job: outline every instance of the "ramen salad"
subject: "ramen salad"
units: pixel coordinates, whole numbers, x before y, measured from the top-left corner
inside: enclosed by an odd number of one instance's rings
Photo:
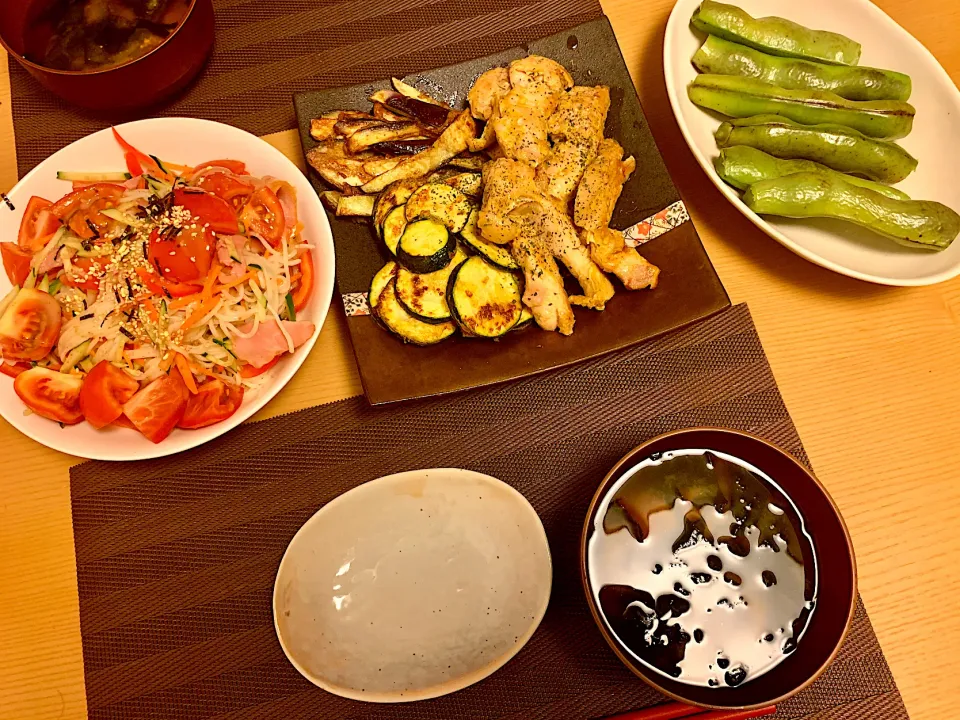
[[[32,197],[23,216],[17,241],[0,243],[4,267],[14,288],[0,301],[0,371],[14,378],[14,390],[30,411],[65,425],[86,421],[98,429],[114,424],[134,428],[157,444],[176,427],[191,429],[211,425],[230,417],[267,370],[314,335],[315,324],[296,319],[310,299],[314,278],[311,246],[303,240],[294,187],[282,180],[250,176],[242,161],[215,160],[192,167],[169,164],[135,149],[113,131],[126,157],[127,173],[58,172],[58,179],[72,182],[72,191],[55,201]]]

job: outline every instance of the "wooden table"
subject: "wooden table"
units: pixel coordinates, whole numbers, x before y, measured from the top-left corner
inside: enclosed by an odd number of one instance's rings
[[[860,589],[911,716],[916,720],[953,718],[960,699],[960,601],[960,548],[954,511],[960,504],[960,411],[960,279],[929,288],[897,289],[866,284],[826,271],[796,256],[765,236],[726,202],[701,171],[683,141],[669,109],[662,76],[662,36],[672,0],[605,0],[604,7],[614,26],[659,145],[732,300],[749,303],[780,388],[818,474],[840,506],[853,535],[860,571]],[[0,719],[85,718],[85,704],[68,471],[79,459],[54,452],[24,437],[0,419]],[[331,312],[317,345],[298,375],[255,420],[359,394],[361,388],[341,312]],[[932,0],[878,0],[878,4],[935,54],[956,82],[960,82],[959,4]],[[17,180],[6,59],[0,58],[0,189],[8,190]],[[301,164],[299,141],[291,130],[266,139]]]

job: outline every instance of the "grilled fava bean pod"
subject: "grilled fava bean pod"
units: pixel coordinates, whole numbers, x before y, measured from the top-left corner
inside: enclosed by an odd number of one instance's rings
[[[767,115],[722,122],[715,135],[719,149],[745,144],[777,157],[787,159],[795,158],[815,161],[841,172],[856,174],[881,182],[895,183],[904,179],[917,167],[918,161],[897,144],[867,137],[851,128],[829,124],[805,126],[775,115]]]
[[[906,136],[912,128],[915,109],[907,103],[891,100],[860,102],[845,99],[831,92],[812,90],[788,90],[751,78],[711,74],[697,76],[688,87],[689,98],[697,105],[731,117],[740,118],[772,113],[809,125],[821,123],[836,123],[853,128],[868,136],[885,139],[894,139]]]
[[[757,182],[781,177],[801,172],[814,172],[824,174],[860,187],[869,189],[893,199],[904,200],[910,199],[906,193],[878,182],[840,173],[814,161],[799,159],[781,159],[748,146],[736,146],[722,149],[719,156],[714,159],[715,168],[723,180],[735,188],[742,190]]]
[[[907,101],[910,97],[912,86],[910,77],[903,73],[867,67],[831,65],[803,59],[778,57],[714,36],[709,36],[693,58],[693,63],[701,73],[749,77],[787,89],[808,89],[832,92],[846,99],[858,101],[891,100]]]
[[[861,51],[860,44],[840,34],[826,31],[814,30],[785,19],[777,17],[754,18],[739,7],[710,0],[704,0],[691,18],[692,25],[703,32],[751,47],[777,56],[805,58],[841,65],[854,65],[858,63]]]
[[[960,215],[944,205],[935,201],[895,200],[868,189],[820,173],[802,172],[774,179],[760,181],[748,187],[743,198],[745,205],[758,214],[800,218],[833,218],[855,223],[910,247],[918,247],[934,250],[946,250],[960,232]]]

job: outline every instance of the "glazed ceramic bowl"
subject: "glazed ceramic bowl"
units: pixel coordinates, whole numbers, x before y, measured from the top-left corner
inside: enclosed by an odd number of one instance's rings
[[[52,0],[3,0],[0,4],[0,44],[35,78],[46,88],[73,104],[98,110],[119,110],[147,106],[161,101],[186,86],[201,70],[212,48],[214,36],[214,17],[212,0],[193,0],[184,18],[163,43],[141,57],[114,67],[81,71],[66,71],[47,68],[25,58],[25,33],[29,24],[50,4]]]
[[[852,544],[845,524],[835,504],[819,481],[792,456],[761,438],[744,433],[716,428],[698,428],[673,432],[651,439],[628,453],[604,478],[590,504],[581,540],[581,576],[591,613],[610,647],[633,673],[658,690],[680,701],[711,708],[756,708],[779,703],[806,687],[821,675],[836,655],[850,627],[856,603],[856,566]],[[619,481],[643,461],[657,454],[685,449],[708,449],[734,456],[762,471],[782,488],[802,517],[805,530],[811,539],[818,567],[818,582],[816,608],[795,651],[767,672],[736,687],[711,688],[682,683],[640,662],[611,631],[595,598],[589,575],[588,544],[599,515],[605,512]],[[755,642],[751,637],[744,642]]]

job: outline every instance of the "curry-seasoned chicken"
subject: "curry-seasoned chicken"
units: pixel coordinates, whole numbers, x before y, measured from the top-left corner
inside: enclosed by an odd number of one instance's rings
[[[596,153],[588,146],[566,141],[555,143],[542,164],[538,166],[536,173],[537,186],[545,194],[558,200],[563,206],[567,206],[574,197],[586,167]]]
[[[573,332],[575,317],[569,300],[563,286],[563,281],[554,259],[532,226],[526,229],[524,234],[517,237],[511,247],[512,256],[524,273],[525,283],[525,291],[522,300],[531,311],[538,326],[547,331],[558,331],[564,335],[569,335]]]
[[[597,230],[608,226],[625,182],[635,169],[636,164],[633,156],[623,160],[623,149],[615,140],[605,139],[599,144],[597,155],[586,168],[577,191],[574,207],[574,222],[581,228],[589,230]]]
[[[482,207],[478,217],[478,227],[484,239],[497,244],[508,244],[520,234],[523,224],[529,220],[527,216],[513,211],[524,204],[539,202],[541,195],[536,186],[534,169],[529,165],[520,161],[504,158],[485,163],[482,171],[484,191]]]
[[[476,80],[468,93],[467,99],[474,118],[486,121],[490,120],[499,104],[500,99],[511,90],[508,68],[496,67],[483,73]]]
[[[569,297],[571,304],[603,311],[606,302],[612,298],[615,292],[613,285],[603,272],[591,258],[587,248],[582,244],[570,218],[553,203],[546,201],[539,206],[542,217],[540,232],[546,246],[555,257],[563,262],[581,286],[583,294]]]
[[[591,258],[600,268],[617,276],[628,290],[636,290],[656,287],[660,271],[658,267],[652,264],[640,255],[636,248],[626,245],[622,232],[605,227],[598,230],[583,230],[582,237],[584,244],[589,248]]]
[[[563,93],[573,86],[572,77],[560,64],[550,59],[539,56],[529,56],[511,63],[508,70],[511,89],[500,100],[497,115],[491,120],[498,142],[506,157],[526,162],[535,167],[545,160],[551,148],[548,138],[547,120],[556,108]]]

